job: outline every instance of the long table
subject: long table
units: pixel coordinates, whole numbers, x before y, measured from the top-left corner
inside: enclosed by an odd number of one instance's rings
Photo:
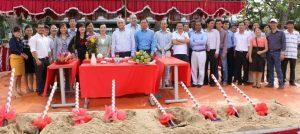
[[[84,62],[79,68],[79,72],[80,88],[81,98],[85,98],[85,107],[87,107],[88,99],[89,98],[111,97],[112,80],[115,79],[116,81],[116,96],[121,96],[131,94],[145,94],[156,93],[159,87],[160,81],[163,71],[163,66],[160,64],[147,65],[143,64],[119,63],[114,63],[100,64],[93,65]]]

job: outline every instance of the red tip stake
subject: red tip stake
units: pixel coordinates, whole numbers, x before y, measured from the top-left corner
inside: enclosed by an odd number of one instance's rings
[[[51,123],[52,121],[51,117],[50,117],[46,115],[43,119],[42,116],[37,117],[39,118],[34,119],[33,123],[32,124],[38,128],[40,130],[41,130],[47,125]]]
[[[176,120],[176,118],[173,114],[169,113],[166,114],[159,117],[159,120],[162,125],[166,126],[171,125],[169,123],[174,120]]]
[[[16,114],[14,110],[11,109],[8,113],[7,110],[7,109],[5,105],[1,107],[0,108],[0,124],[3,125],[4,121],[7,120],[14,120],[16,118]]]
[[[238,116],[238,112],[237,114],[238,110],[237,108],[237,112],[232,105],[228,105],[227,109],[226,110],[227,115],[230,116]]]
[[[262,116],[266,116],[268,113],[268,108],[266,104],[267,103],[258,103],[255,105],[255,109],[258,115]]]
[[[111,106],[105,106],[105,111],[103,119],[105,122],[118,121],[116,120],[122,121],[126,119],[126,113],[123,111],[117,109],[116,108],[114,113]]]
[[[89,116],[86,109],[78,108],[80,109],[73,109],[72,112],[72,117],[73,115],[72,119],[75,123],[75,125],[77,125],[89,122],[92,118],[90,115]]]
[[[217,114],[216,113],[213,109],[213,108],[206,106],[201,106],[199,109],[199,113],[203,115],[205,118],[205,119],[209,119],[213,121],[219,120],[217,118]]]

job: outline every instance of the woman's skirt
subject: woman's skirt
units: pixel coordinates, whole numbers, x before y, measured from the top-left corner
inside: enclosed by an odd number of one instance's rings
[[[261,51],[265,49],[263,48],[255,48],[254,46],[252,53],[252,63],[250,63],[250,71],[259,72],[263,72],[265,68],[265,58],[258,54],[256,53],[259,51]]]
[[[22,56],[14,54],[11,54],[10,57],[10,64],[11,68],[15,68],[15,74],[13,75],[17,76],[24,75],[25,73],[25,67],[24,58]]]

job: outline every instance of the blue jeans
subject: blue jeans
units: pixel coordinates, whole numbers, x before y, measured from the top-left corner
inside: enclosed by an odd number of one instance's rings
[[[223,51],[221,49],[220,51],[220,55],[222,62],[222,78],[223,82],[226,82],[227,84],[228,80],[228,68],[227,59],[227,55],[223,56],[221,55],[223,55]]]
[[[283,86],[284,85],[283,80],[283,75],[281,67],[280,55],[280,51],[269,51],[267,54],[267,74],[268,72],[267,80],[269,84],[274,85],[274,66],[276,71],[276,72],[279,84],[279,86]]]

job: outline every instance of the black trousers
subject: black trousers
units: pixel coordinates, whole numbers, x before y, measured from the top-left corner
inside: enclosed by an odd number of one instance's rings
[[[118,52],[120,58],[121,57],[122,58],[127,57],[131,57],[131,51],[128,51],[124,52]]]
[[[235,51],[235,57],[236,65],[235,63],[237,76],[238,83],[244,83],[248,82],[249,65],[249,63],[247,57],[246,59],[247,52],[243,51]],[[242,68],[243,70],[243,77],[242,74]]]
[[[286,73],[288,61],[290,64],[290,78],[289,83],[295,83],[295,73],[296,59],[289,58],[285,58],[282,62],[281,64],[282,66],[283,77],[284,83],[286,78]]]
[[[228,72],[228,84],[231,84],[233,79],[231,79],[235,76],[235,72],[234,57],[234,48],[232,47],[233,48],[229,48],[227,51],[227,64],[228,68],[227,66]]]
[[[36,68],[36,76],[37,92],[39,93],[43,93],[43,91],[45,83],[46,78],[47,68],[49,66],[50,62],[49,63],[49,58],[43,58],[38,60],[40,60],[41,61],[41,65],[34,64],[36,65],[35,70]]]
[[[210,74],[214,74],[215,77],[218,78],[218,58],[215,58],[215,52],[216,50],[214,49],[206,52],[207,57],[205,67],[205,71],[204,84],[207,85],[209,81],[210,85],[215,85],[214,81],[213,80],[210,75]],[[210,73],[208,76],[208,65],[210,65]]]
[[[174,57],[183,61],[189,62],[189,60],[188,55],[184,54],[177,54],[173,55]]]

